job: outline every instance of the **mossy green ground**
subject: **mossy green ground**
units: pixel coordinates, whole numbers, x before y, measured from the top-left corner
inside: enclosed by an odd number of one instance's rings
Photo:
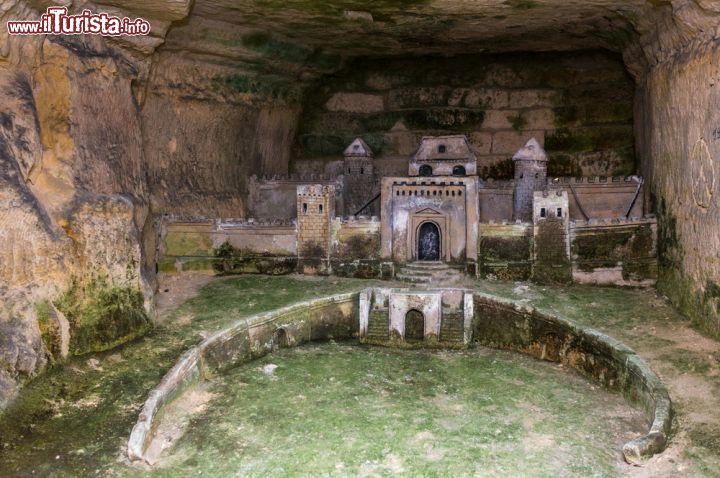
[[[194,475],[263,477],[268,476],[469,476],[601,477],[616,476],[617,455],[624,439],[641,432],[644,425],[640,412],[617,416],[630,408],[619,396],[609,394],[554,365],[505,352],[479,348],[467,351],[408,351],[341,344],[327,344],[285,349],[215,379],[210,389],[216,396],[206,411],[191,421],[188,432],[178,443],[164,470],[152,472],[158,476]],[[278,365],[272,376],[262,372],[261,367],[266,364]]]
[[[130,467],[123,455],[127,438],[147,395],[183,351],[198,342],[209,333],[250,314],[272,309],[298,301],[358,289],[375,284],[391,285],[386,282],[334,278],[270,277],[253,275],[215,279],[203,288],[198,295],[167,316],[146,336],[114,350],[73,359],[48,371],[25,386],[16,402],[0,418],[0,468],[2,476],[80,476],[116,474],[135,475],[143,472]],[[526,284],[482,281],[475,284],[479,290],[521,301],[552,312],[561,313],[577,321],[600,329],[622,340],[639,352],[668,384],[678,415],[678,426],[668,451],[661,455],[668,467],[667,472],[638,475],[631,466],[616,473],[638,476],[699,476],[716,477],[720,468],[720,449],[717,438],[720,434],[720,366],[718,343],[697,334],[689,323],[651,290],[583,286],[545,287]],[[615,473],[610,464],[616,457],[608,457],[600,473]],[[580,471],[570,476],[587,476]],[[172,470],[158,472],[171,476]]]
[[[288,277],[243,276],[218,280],[204,287],[199,295],[187,302],[147,335],[112,351],[75,358],[48,371],[25,386],[19,398],[0,417],[0,476],[88,476],[97,472],[102,475],[112,468],[123,467],[116,463],[121,454],[138,413],[149,392],[159,381],[183,351],[202,340],[207,334],[251,314],[273,309],[299,301],[359,289],[364,285],[378,282],[334,278],[326,280]]]

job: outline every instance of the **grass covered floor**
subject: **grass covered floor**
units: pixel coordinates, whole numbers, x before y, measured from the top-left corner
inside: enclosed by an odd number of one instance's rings
[[[240,276],[214,279],[201,288],[198,295],[185,302],[191,288],[184,289],[175,303],[183,305],[160,316],[160,324],[145,337],[112,351],[73,359],[48,371],[24,386],[18,399],[0,418],[0,477],[61,476],[153,475],[178,476],[171,468],[149,472],[130,467],[123,455],[129,433],[148,394],[184,350],[197,343],[210,333],[251,314],[280,307],[297,301],[389,283],[335,278]],[[549,311],[561,313],[579,322],[598,328],[623,341],[640,353],[668,385],[678,416],[677,430],[668,449],[644,468],[625,466],[615,470],[610,454],[598,469],[601,473],[638,477],[718,477],[720,471],[720,344],[695,332],[687,321],[651,290],[582,286],[558,288],[509,283],[480,281],[472,285],[480,290],[521,301]],[[230,460],[238,452],[236,444],[228,440],[226,453]],[[170,285],[170,293],[182,289],[178,283]],[[596,460],[604,461],[599,455],[588,452]],[[215,456],[218,461],[224,460],[219,450]],[[209,420],[216,408],[207,409]],[[513,362],[522,361],[522,356],[513,356]],[[402,466],[408,470],[408,462],[403,458]],[[548,460],[555,459],[545,450]],[[196,458],[200,467],[203,458]]]
[[[482,348],[449,352],[407,351],[342,344],[322,344],[282,350],[215,378],[207,389],[214,397],[205,411],[191,420],[187,432],[164,462],[165,470],[152,474],[162,476],[340,476],[466,476],[603,477],[616,476],[619,451],[624,441],[643,431],[644,421],[641,413],[631,410],[621,397],[598,389],[583,379],[556,366],[514,354]],[[263,365],[277,365],[272,374],[263,370]]]
[[[165,317],[161,317],[161,324],[144,337],[112,351],[75,358],[50,370],[24,386],[19,397],[0,417],[0,477],[55,476],[103,476],[114,470],[126,468],[122,458],[131,429],[148,394],[184,351],[199,342],[207,335],[243,317],[311,298],[355,290],[377,282],[335,278],[327,279],[285,276],[281,277],[249,276],[216,279],[203,287],[197,295]]]

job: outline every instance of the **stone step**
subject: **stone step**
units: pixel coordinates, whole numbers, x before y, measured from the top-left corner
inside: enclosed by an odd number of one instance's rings
[[[422,276],[408,275],[401,273],[396,274],[396,278],[403,281],[414,283],[429,283],[433,281],[433,276]]]
[[[412,262],[407,264],[401,267],[409,270],[420,270],[425,271],[442,270],[451,269],[448,265],[441,262]]]
[[[445,342],[463,342],[464,340],[464,336],[463,334],[459,334],[445,335],[441,334],[440,337],[440,341]]]

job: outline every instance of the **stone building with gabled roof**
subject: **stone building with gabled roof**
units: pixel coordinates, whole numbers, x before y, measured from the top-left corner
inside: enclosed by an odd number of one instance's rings
[[[445,136],[423,137],[417,151],[409,163],[409,176],[477,176],[477,159],[465,135],[447,135]]]

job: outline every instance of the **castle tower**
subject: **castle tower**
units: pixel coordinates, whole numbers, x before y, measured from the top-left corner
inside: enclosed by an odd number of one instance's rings
[[[297,237],[298,271],[307,274],[330,274],[330,245],[331,231],[330,222],[335,213],[334,209],[335,199],[335,187],[331,185],[297,185]]]
[[[534,281],[543,284],[563,284],[572,282],[572,270],[570,258],[569,219],[568,193],[564,190],[534,192],[532,217],[533,221],[534,239],[532,275]]]
[[[537,141],[533,138],[528,141],[524,147],[517,151],[513,158],[515,175],[514,182],[515,182],[513,212],[513,219],[528,222],[533,218],[533,198],[534,192],[546,190],[547,184],[547,154]]]
[[[346,215],[353,215],[360,214],[360,209],[364,206],[371,200],[376,188],[376,180],[374,172],[373,157],[373,152],[365,142],[360,138],[356,138],[344,151],[344,161],[343,165],[344,169],[343,177],[344,179],[343,192]],[[373,211],[366,211],[371,215]]]

